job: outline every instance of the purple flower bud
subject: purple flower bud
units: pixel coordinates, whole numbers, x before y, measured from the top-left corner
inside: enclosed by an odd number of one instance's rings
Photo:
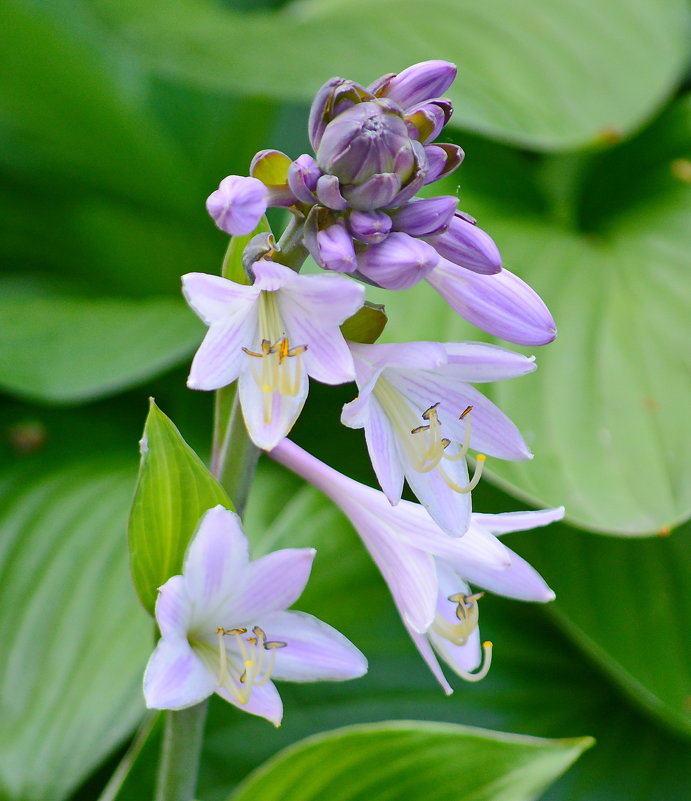
[[[395,173],[385,173],[371,176],[368,180],[358,186],[348,187],[343,188],[344,195],[352,207],[361,210],[370,210],[388,206],[401,188],[400,178]]]
[[[231,235],[245,235],[250,233],[255,229],[267,209],[268,193],[264,184],[256,178],[231,175],[222,180],[218,189],[209,196],[206,202],[207,211],[220,229]]]
[[[326,126],[317,153],[317,162],[323,172],[336,175],[343,184],[359,184],[376,174],[397,172],[402,184],[412,176],[415,159],[412,152],[407,160],[404,155],[406,151],[412,151],[412,144],[405,123],[400,115],[391,111],[378,101],[360,103],[341,113]]]
[[[317,199],[315,193],[317,182],[322,174],[312,156],[307,154],[303,154],[294,161],[290,166],[288,172],[288,183],[292,191],[301,202],[309,204],[314,204]]]
[[[434,235],[444,231],[453,219],[457,204],[457,198],[453,196],[440,196],[426,199],[413,200],[392,213],[393,227],[394,231],[403,231],[414,237]]]
[[[358,254],[358,272],[376,285],[388,289],[405,289],[414,285],[427,276],[434,268],[440,259],[437,252],[429,245],[404,233],[391,233],[382,243],[368,247]]]
[[[502,264],[501,257],[495,243],[489,235],[475,225],[467,221],[457,214],[451,221],[446,231],[427,240],[437,251],[444,258],[460,266],[472,271],[484,274],[492,274],[497,273],[501,270]]]
[[[424,183],[429,184],[451,173],[460,166],[464,158],[464,152],[458,145],[444,143],[427,146],[425,146],[425,152],[428,162],[428,168]]]
[[[348,207],[348,203],[341,194],[339,182],[338,178],[334,175],[323,175],[317,180],[316,191],[317,195],[321,203],[328,208],[335,210],[344,210]]]
[[[427,277],[427,281],[447,302],[454,310],[474,325],[493,335],[510,342],[530,347],[548,344],[556,337],[556,326],[548,309],[537,293],[526,283],[506,269],[493,275],[484,275],[466,270],[442,258],[438,265]]]
[[[405,119],[410,135],[424,144],[435,139],[440,133],[447,121],[447,117],[443,108],[435,102],[430,102],[417,107],[406,115]]]
[[[380,89],[380,93],[393,100],[405,109],[434,98],[440,97],[451,85],[456,78],[457,70],[456,66],[450,62],[439,60],[429,60],[411,66],[391,79],[384,88]]]
[[[353,242],[350,234],[343,223],[329,210],[319,206],[313,206],[305,222],[304,233],[304,243],[311,255],[320,267],[333,271],[350,273],[356,271],[357,265]]]
[[[381,243],[388,235],[392,226],[392,221],[390,216],[381,211],[365,211],[355,210],[350,213],[348,221],[350,230],[354,238],[363,243],[371,245]]]
[[[357,83],[334,76],[319,89],[311,106],[308,125],[309,136],[312,146],[315,151],[319,148],[326,125],[336,116],[351,106],[364,101],[372,99],[373,95]]]

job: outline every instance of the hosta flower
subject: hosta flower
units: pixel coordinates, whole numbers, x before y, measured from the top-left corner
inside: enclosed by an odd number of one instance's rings
[[[550,510],[502,515],[474,515],[465,537],[453,538],[442,532],[421,505],[404,501],[392,507],[381,492],[365,486],[337,472],[286,439],[270,453],[271,457],[320,489],[348,516],[386,581],[404,624],[421,654],[446,692],[452,692],[434,654],[434,649],[460,677],[471,681],[482,678],[490,667],[491,643],[484,643],[485,661],[478,673],[473,673],[482,664],[482,652],[477,625],[480,594],[473,594],[467,582],[511,598],[541,602],[551,601],[555,595],[530,565],[496,539],[495,534],[545,525],[563,516],[563,508]]]
[[[207,200],[206,204],[208,212],[220,229],[231,235],[243,235],[251,233],[256,227],[267,209],[268,201],[268,194],[265,185],[255,178],[232,175],[222,180],[218,189],[211,194]]]
[[[461,536],[468,528],[471,511],[470,492],[478,483],[486,454],[505,459],[525,460],[532,456],[516,426],[491,402],[467,383],[495,381],[527,374],[535,369],[534,360],[498,347],[480,343],[455,343],[413,342],[404,344],[372,345],[349,343],[353,356],[359,393],[357,398],[344,406],[341,421],[350,428],[364,428],[367,445],[373,467],[384,493],[393,505],[400,501],[404,479],[438,525],[449,534]],[[480,452],[475,476],[470,481],[465,457],[470,448]]]
[[[336,385],[353,379],[352,357],[338,326],[361,307],[364,301],[364,288],[349,280],[335,275],[303,276],[278,263],[261,260],[253,265],[255,284],[242,285],[217,276],[195,273],[183,276],[183,292],[189,305],[210,328],[192,363],[187,385],[192,389],[214,390],[238,380],[238,390],[244,418],[251,438],[258,447],[269,449],[288,433],[300,413],[308,393],[308,375],[324,383]]]
[[[174,576],[161,587],[156,605],[156,619],[162,635],[149,661],[144,678],[144,694],[148,708],[180,710],[198,703],[214,692],[240,709],[280,724],[283,705],[272,679],[296,681],[345,680],[362,676],[368,667],[364,656],[339,632],[309,614],[285,610],[299,597],[307,581],[315,551],[311,549],[289,549],[273,552],[255,561],[249,561],[248,545],[237,516],[219,505],[205,513],[185,557],[182,575]]]

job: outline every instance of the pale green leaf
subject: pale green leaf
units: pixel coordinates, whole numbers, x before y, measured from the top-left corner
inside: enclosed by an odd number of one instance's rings
[[[92,459],[57,468],[31,466],[4,471],[0,479],[0,631],[3,645],[0,654],[2,713],[0,720],[0,797],[12,801],[62,801],[129,734],[143,712],[141,676],[152,641],[151,625],[139,607],[128,575],[125,551],[126,515],[135,471],[115,454],[108,458]]]
[[[181,573],[183,557],[189,542],[204,512],[219,504],[229,509],[233,508],[229,497],[197,455],[184,440],[172,422],[156,405],[152,398],[141,444],[141,463],[130,518],[128,535],[131,569],[135,587],[144,607],[153,614],[158,589],[169,577]]]
[[[319,735],[298,743],[280,753],[250,776],[228,800],[239,801],[260,798],[264,801],[278,801],[287,797],[295,801],[318,801],[327,797],[335,801],[363,801],[376,798],[380,801],[413,798],[423,801],[442,801],[452,796],[459,801],[530,801],[565,770],[593,742],[589,738],[561,741],[528,738],[445,724],[417,722],[389,722],[351,727]]]
[[[191,354],[201,339],[203,331],[201,324],[180,299],[154,298],[145,300],[82,298],[51,294],[33,287],[19,291],[9,280],[0,293],[0,387],[9,392],[34,400],[65,403],[95,398],[132,386],[179,363]]]
[[[567,149],[595,142],[616,140],[648,118],[672,90],[682,74],[687,60],[687,15],[683,0],[580,0],[553,0],[549,3],[498,1],[482,5],[468,0],[431,0],[422,8],[416,0],[314,0],[293,3],[276,12],[241,13],[204,0],[151,0],[146,3],[99,0],[98,6],[119,35],[166,74],[206,86],[235,90],[262,96],[309,100],[321,83],[335,74],[368,83],[381,75],[429,58],[444,58],[459,64],[460,79],[449,93],[457,108],[453,124],[537,148]],[[256,69],[256,48],[261,48],[262,69]],[[641,54],[645,54],[645,69],[641,69]]]

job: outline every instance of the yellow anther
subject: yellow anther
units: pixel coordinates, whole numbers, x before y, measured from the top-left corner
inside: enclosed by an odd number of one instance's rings
[[[466,407],[464,411],[460,414],[459,419],[463,419],[472,411],[473,407],[470,405]]]

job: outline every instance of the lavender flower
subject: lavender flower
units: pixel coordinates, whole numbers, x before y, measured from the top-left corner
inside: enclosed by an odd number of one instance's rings
[[[308,393],[308,375],[327,384],[338,384],[352,380],[354,373],[351,355],[338,326],[361,307],[364,301],[364,289],[356,283],[335,275],[303,276],[278,263],[261,260],[252,265],[256,283],[247,286],[216,276],[193,272],[183,276],[183,292],[190,306],[210,328],[192,363],[187,385],[192,389],[213,390],[228,385],[237,378],[243,416],[252,440],[259,448],[270,449],[288,433],[300,413]]]
[[[479,640],[477,603],[482,594],[472,594],[467,582],[511,598],[540,602],[552,601],[554,594],[535,570],[519,556],[501,544],[493,534],[545,525],[564,516],[562,509],[504,515],[474,515],[468,531],[460,538],[450,537],[439,528],[420,505],[404,501],[392,507],[381,493],[344,476],[321,462],[287,439],[270,452],[271,457],[320,489],[348,516],[386,581],[405,626],[418,649],[446,693],[452,692],[434,654],[434,649],[460,677],[472,681],[482,678],[489,668],[492,644],[484,644],[485,661],[478,673],[473,673],[482,663],[482,648]]]
[[[161,587],[156,606],[156,618],[162,635],[149,661],[144,678],[144,694],[148,708],[179,710],[197,704],[214,692],[238,708],[281,725],[282,703],[272,679],[296,681],[345,680],[362,676],[368,668],[364,656],[339,632],[309,614],[285,610],[300,596],[307,581],[315,553],[314,549],[285,549],[249,562],[248,545],[237,516],[219,505],[205,514],[186,554],[182,575],[174,576]]]
[[[469,525],[471,509],[470,493],[479,480],[486,454],[506,459],[525,460],[532,456],[518,429],[497,407],[467,383],[501,380],[527,374],[535,369],[534,359],[483,343],[454,343],[415,342],[406,344],[372,345],[349,343],[354,362],[359,393],[357,398],[344,406],[341,421],[350,428],[364,428],[370,458],[380,484],[391,504],[400,502],[404,478],[439,527],[453,536],[463,535]],[[470,447],[480,451],[474,478],[470,481],[465,457]]]

